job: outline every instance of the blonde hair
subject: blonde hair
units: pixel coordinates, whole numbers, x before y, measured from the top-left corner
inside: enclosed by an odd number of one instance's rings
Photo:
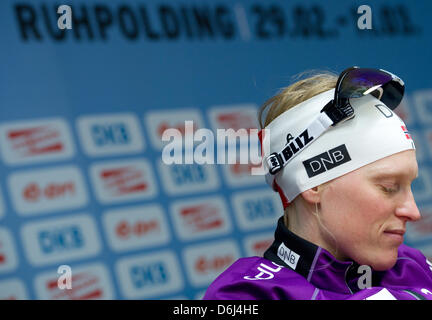
[[[293,80],[297,80],[296,82],[280,90],[279,93],[267,100],[261,107],[259,111],[259,120],[261,128],[265,128],[267,126],[277,117],[284,112],[297,105],[321,93],[329,90],[335,88],[338,77],[335,73],[328,71],[315,71],[311,70],[299,74],[293,77]],[[289,227],[289,215],[291,211],[296,210],[294,205],[289,205],[284,212],[284,221],[286,226]],[[316,211],[313,212],[322,228],[328,232],[333,239],[333,236],[322,223],[320,216],[318,213],[318,208],[316,205]],[[265,114],[265,119],[262,118]]]
[[[306,78],[300,80],[286,87],[281,89],[279,93],[267,100],[261,107],[259,111],[259,120],[261,129],[265,127],[278,116],[296,105],[309,99],[316,95],[329,90],[335,88],[338,76],[330,71],[312,71],[303,72],[293,77],[293,80],[301,78],[305,76],[310,75]],[[267,111],[264,122],[262,118]]]

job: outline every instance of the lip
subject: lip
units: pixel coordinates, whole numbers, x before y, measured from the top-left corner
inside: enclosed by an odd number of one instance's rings
[[[394,229],[392,230],[387,230],[383,232],[393,234],[404,236],[405,232],[405,230],[401,229]]]
[[[388,230],[384,231],[384,233],[387,237],[400,244],[403,243],[404,239],[405,230],[401,229],[395,229],[391,230]]]

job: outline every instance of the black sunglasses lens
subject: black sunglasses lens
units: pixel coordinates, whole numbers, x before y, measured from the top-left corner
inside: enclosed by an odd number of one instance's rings
[[[391,109],[394,109],[398,106],[402,99],[404,91],[404,87],[403,83],[393,79],[392,75],[384,71],[375,69],[361,68],[349,70],[344,77],[340,85],[338,94],[340,98],[358,98],[369,93],[378,98]]]

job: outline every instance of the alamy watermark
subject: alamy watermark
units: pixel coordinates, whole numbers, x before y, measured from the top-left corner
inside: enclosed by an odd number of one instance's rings
[[[261,153],[261,148],[258,136],[259,129],[246,129],[242,128],[237,130],[231,129],[216,129],[216,137],[212,130],[205,128],[195,129],[193,121],[185,121],[185,127],[183,132],[174,128],[165,129],[162,135],[162,141],[167,142],[162,151],[162,160],[166,165],[179,164],[252,164],[251,175],[262,175],[266,173],[264,169]],[[268,143],[264,143],[262,147],[264,154],[268,154],[270,148]],[[268,135],[270,134],[268,129],[263,129],[263,135]],[[264,141],[269,141],[269,138]],[[236,143],[239,139],[239,144]]]
[[[57,270],[57,273],[60,275],[57,281],[57,283],[58,289],[63,290],[68,289],[66,290],[71,290],[72,288],[72,270],[70,266],[68,265],[60,265]]]
[[[362,15],[357,19],[357,25],[358,29],[362,30],[367,29],[372,29],[372,10],[370,6],[366,5],[362,5],[358,7],[357,12],[357,13]]]
[[[59,29],[72,29],[72,10],[70,6],[66,5],[60,5],[57,10],[57,13],[61,15],[60,16],[57,21],[57,25]]]

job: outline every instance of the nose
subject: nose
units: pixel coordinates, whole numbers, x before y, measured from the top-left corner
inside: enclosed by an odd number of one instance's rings
[[[406,195],[396,209],[395,214],[399,217],[405,219],[403,220],[412,221],[417,221],[421,219],[421,215],[414,198],[411,188],[410,187]]]

